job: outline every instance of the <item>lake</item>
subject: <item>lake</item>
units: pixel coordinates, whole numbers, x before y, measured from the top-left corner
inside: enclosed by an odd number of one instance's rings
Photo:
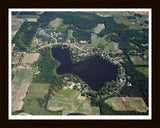
[[[117,68],[117,67],[106,61],[98,57],[91,57],[77,64],[72,64],[71,57],[69,49],[63,49],[59,47],[55,48],[52,48],[52,56],[62,64],[56,69],[57,74],[60,75],[68,73],[72,74],[76,74],[77,75],[90,86],[90,88],[96,91],[99,91],[104,85],[105,87],[105,82],[109,82],[116,79],[118,69]]]

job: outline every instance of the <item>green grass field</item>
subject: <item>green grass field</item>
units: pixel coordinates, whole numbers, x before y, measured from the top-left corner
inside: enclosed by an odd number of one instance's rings
[[[148,61],[144,60],[139,56],[133,56],[131,55],[129,56],[134,65],[148,65]]]
[[[129,29],[133,29],[138,30],[142,29],[136,20],[136,23],[135,21],[133,25],[132,23],[133,22],[131,22],[127,19],[128,18],[124,16],[120,16],[118,17],[114,17],[115,22],[119,24],[122,23],[130,27],[129,28]]]
[[[73,30],[72,29],[68,29],[68,34],[66,38],[66,40],[72,40],[72,38],[75,42],[75,37],[73,35]]]
[[[149,74],[148,69],[148,67],[136,67],[136,71],[137,70],[143,73],[143,75],[144,73],[147,78],[148,76],[148,72]]]
[[[97,36],[97,34],[92,33],[91,36],[92,45],[95,46],[100,43],[106,44],[107,43],[105,39],[105,37],[100,38],[100,37]]]
[[[61,115],[62,113],[62,111],[50,111],[48,110],[44,107],[47,102],[46,97],[48,93],[50,85],[51,84],[32,83],[31,84],[28,90],[27,95],[23,100],[24,102],[22,110],[27,113],[29,114],[36,115]]]
[[[105,29],[105,28],[104,24],[98,24],[97,27],[94,28],[94,33],[98,34],[99,33],[104,29]]]
[[[60,111],[50,111],[41,106],[40,105],[40,104],[37,98],[25,98],[25,100],[22,110],[27,113],[29,114],[36,115],[60,115],[63,113]]]
[[[119,50],[118,45],[119,44],[111,41],[107,42],[105,39],[105,37],[99,38],[101,37],[96,36],[98,35],[93,33],[91,35],[92,44],[90,44],[94,47],[97,47],[98,44],[103,44],[104,46],[104,50],[107,51],[112,50],[110,51],[115,50]]]
[[[83,113],[89,115],[99,115],[100,113],[100,111],[98,107],[92,107],[90,103],[90,100],[88,99],[81,101],[76,98],[79,96],[80,92],[73,89],[67,88],[69,89],[64,90],[60,90],[57,92],[53,91],[54,96],[52,98],[48,103],[48,107],[47,107],[48,109],[54,111],[61,110],[64,112],[61,114],[66,115],[70,113]]]
[[[48,90],[50,86],[50,84],[36,83],[31,83],[28,90],[27,95],[27,97],[34,98],[32,97],[37,98],[44,98],[45,95],[48,94]]]
[[[55,28],[56,29],[63,24],[63,19],[61,18],[57,18],[53,20],[49,23],[48,27],[51,28]]]

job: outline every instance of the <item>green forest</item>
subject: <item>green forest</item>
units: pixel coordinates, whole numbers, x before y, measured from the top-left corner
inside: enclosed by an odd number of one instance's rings
[[[12,43],[16,45],[15,46],[14,50],[19,51],[27,51],[27,48],[29,48],[32,40],[38,28],[38,23],[34,22],[24,22],[21,26],[19,30],[13,38]]]

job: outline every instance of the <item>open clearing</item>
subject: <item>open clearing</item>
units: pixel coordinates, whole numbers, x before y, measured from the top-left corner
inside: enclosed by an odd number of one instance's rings
[[[95,46],[100,43],[106,44],[107,43],[105,39],[105,37],[103,37],[101,38],[97,36],[97,34],[91,33],[91,37],[92,45]]]
[[[130,58],[134,65],[148,65],[148,61],[144,60],[139,56],[130,56]]]
[[[61,110],[63,111],[62,115],[66,115],[70,113],[83,113],[87,115],[99,115],[100,113],[100,111],[98,107],[92,107],[90,103],[90,100],[89,99],[85,99],[79,100],[79,98],[80,92],[73,89],[67,88],[69,89],[63,90],[59,90],[58,92],[54,91],[53,92],[54,96],[52,98],[48,103],[48,107],[47,105],[48,110],[54,111]]]
[[[105,29],[105,28],[104,24],[98,24],[97,27],[94,28],[94,33],[98,34],[99,33],[104,29]]]
[[[29,22],[37,22],[37,19],[39,18],[27,18],[25,19]]]
[[[50,86],[50,84],[36,83],[31,83],[31,85],[30,85],[27,93],[27,97],[33,98],[31,97],[40,98],[44,98],[45,95],[48,94],[48,90]]]
[[[75,43],[75,37],[73,35],[73,30],[72,29],[68,29],[68,34],[66,40],[66,41],[71,40],[69,41],[74,40]]]
[[[112,97],[114,98],[110,98],[105,101],[105,103],[106,103],[111,106],[114,107],[112,108],[118,111],[135,111],[133,110],[140,112],[147,112],[148,108],[145,103],[143,99],[144,98],[138,97]]]
[[[49,27],[57,28],[58,27],[62,24],[63,20],[64,19],[58,18],[57,18],[53,20],[49,23]]]
[[[136,67],[136,71],[137,70],[143,73],[143,75],[144,73],[147,78],[148,76],[148,72],[149,74],[148,69],[148,67]]]
[[[96,47],[98,44],[102,44],[105,46],[103,47],[105,51],[107,51],[111,50],[112,52],[112,50],[117,51],[119,50],[118,46],[119,48],[119,44],[111,41],[107,42],[105,39],[105,37],[100,38],[100,37],[97,36],[97,34],[91,33],[92,46]]]
[[[119,24],[123,23],[125,25],[129,27],[129,29],[133,29],[137,30],[141,29],[141,28],[138,22],[136,20],[133,25],[132,22],[131,22],[126,18],[128,17],[122,16],[116,16],[118,17],[114,17],[115,22]]]
[[[26,96],[26,93],[30,84],[30,82],[32,78],[32,73],[30,69],[19,69],[21,70],[17,70],[15,74],[14,78],[12,82],[12,112],[17,110],[21,110],[23,103],[22,99]]]
[[[37,61],[40,55],[40,53],[26,53],[22,61],[23,64],[27,63],[31,63],[30,64],[34,62],[35,61]]]

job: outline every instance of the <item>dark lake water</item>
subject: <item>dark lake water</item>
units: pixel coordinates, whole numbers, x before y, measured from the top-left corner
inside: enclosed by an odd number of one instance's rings
[[[110,82],[111,80],[115,80],[117,75],[117,70],[116,66],[112,65],[113,64],[108,63],[100,58],[98,57],[92,57],[85,60],[77,64],[72,64],[71,60],[71,56],[68,49],[63,49],[59,47],[55,48],[52,48],[52,56],[62,64],[58,67],[56,71],[58,75],[59,75],[67,73],[75,74],[77,75],[90,86],[92,90],[99,91],[105,84],[105,82]]]
[[[68,113],[70,114],[66,114],[69,115],[86,115],[82,113]]]

